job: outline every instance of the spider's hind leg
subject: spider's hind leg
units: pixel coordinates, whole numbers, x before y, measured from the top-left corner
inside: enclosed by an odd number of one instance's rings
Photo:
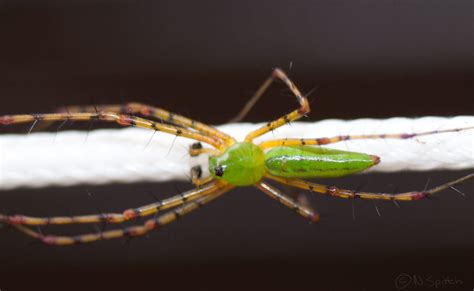
[[[269,184],[264,182],[260,182],[254,186],[259,189],[270,197],[278,201],[282,204],[288,207],[298,214],[308,219],[313,222],[319,221],[320,215],[305,202],[296,200],[290,197]]]
[[[412,191],[400,193],[382,193],[362,192],[339,188],[335,186],[328,186],[307,181],[295,178],[283,178],[270,175],[267,175],[268,178],[283,184],[310,191],[341,198],[357,198],[379,200],[406,201],[414,201],[429,197],[433,194],[447,189],[451,189],[455,185],[470,179],[474,177],[474,173],[470,173],[470,174],[449,182],[443,184],[433,188],[420,191]]]
[[[211,137],[215,137],[227,144],[232,144],[236,141],[232,137],[218,130],[212,126],[208,125],[186,117],[166,110],[162,108],[147,105],[141,103],[131,102],[133,103],[121,104],[114,104],[94,106],[71,106],[60,108],[59,112],[64,113],[82,113],[87,112],[91,113],[106,112],[113,112],[117,114],[133,115],[137,115],[163,123],[163,122],[188,129],[192,129],[203,135]]]

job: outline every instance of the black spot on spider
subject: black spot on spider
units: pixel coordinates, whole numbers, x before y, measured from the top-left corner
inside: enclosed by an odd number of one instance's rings
[[[223,176],[224,172],[224,167],[220,166],[219,166],[214,169],[215,173],[216,176],[221,177]]]
[[[199,142],[195,142],[197,143],[193,143],[191,146],[191,149],[202,149],[202,144]]]
[[[326,193],[330,195],[335,195],[337,191],[337,188],[334,186],[327,186],[326,189]]]
[[[177,131],[176,129],[176,135],[178,136],[182,134],[182,130],[178,129]]]
[[[188,197],[183,193],[181,193],[179,194],[183,202],[185,202],[190,198]]]
[[[202,175],[202,171],[201,166],[195,166],[191,169],[191,173],[192,177],[200,179]]]

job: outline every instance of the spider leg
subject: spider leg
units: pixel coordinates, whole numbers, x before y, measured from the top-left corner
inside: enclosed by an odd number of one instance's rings
[[[254,139],[285,124],[298,119],[309,113],[310,109],[309,103],[306,97],[302,95],[298,88],[296,86],[286,75],[281,69],[275,68],[271,76],[262,86],[264,91],[275,78],[279,79],[285,83],[296,97],[301,107],[275,120],[270,122],[266,125],[256,130],[251,132],[246,136],[245,141],[250,142]],[[263,93],[261,91],[260,95]],[[254,99],[252,97],[251,101]],[[252,106],[253,104],[249,105]]]
[[[195,149],[190,148],[189,153],[191,157],[194,157],[203,154],[208,154],[211,156],[217,156],[221,154],[221,152],[217,150],[211,148],[207,148]]]
[[[303,217],[315,222],[319,221],[320,215],[316,212],[308,207],[291,198],[277,189],[264,182],[260,182],[254,186],[259,189],[270,197],[278,201],[284,205],[288,207]]]
[[[271,76],[266,79],[252,97],[245,105],[237,115],[228,122],[231,123],[236,123],[242,121],[248,113],[254,106],[264,93],[267,90],[274,80],[274,78],[273,73]]]
[[[218,137],[207,135],[184,128],[153,121],[138,117],[110,112],[100,112],[96,113],[64,113],[46,114],[24,115],[12,115],[0,116],[0,125],[8,125],[22,123],[44,121],[61,121],[65,120],[82,121],[98,120],[108,122],[115,122],[122,126],[145,128],[168,133],[177,136],[181,136],[185,137],[206,143],[218,149],[223,149],[226,147]]]
[[[70,106],[59,109],[61,113],[91,113],[99,111],[110,112],[114,112],[119,114],[136,115],[138,114],[146,118],[152,118],[157,119],[161,122],[164,122],[188,128],[194,129],[204,135],[217,137],[229,145],[235,143],[235,139],[211,126],[183,116],[171,112],[161,108],[151,106],[144,104],[134,102],[121,105],[117,104],[93,106]]]
[[[287,185],[311,191],[341,198],[357,198],[368,199],[389,200],[410,201],[419,200],[438,192],[442,191],[462,182],[474,177],[474,172],[458,179],[427,190],[419,191],[413,191],[393,194],[383,193],[379,193],[361,192],[352,190],[342,189],[335,186],[328,186],[314,183],[299,179],[293,178],[289,179],[268,175],[266,177],[281,183]]]
[[[70,224],[76,224],[97,223],[104,222],[114,224],[149,216],[167,209],[175,207],[209,194],[224,187],[224,184],[212,183],[199,188],[193,189],[166,199],[153,203],[139,207],[125,210],[121,213],[107,213],[87,215],[73,216],[36,217],[32,216],[16,215],[4,215],[0,214],[0,223],[5,223],[13,225],[47,225]]]
[[[409,139],[421,136],[436,134],[456,132],[467,130],[474,129],[474,126],[469,127],[448,129],[444,130],[437,130],[410,134],[406,133],[390,134],[380,134],[358,135],[343,135],[331,137],[313,138],[298,138],[276,139],[265,141],[258,145],[264,150],[270,148],[281,146],[292,146],[315,145],[325,145],[335,143],[342,141],[362,139]]]
[[[191,172],[191,180],[194,185],[198,187],[199,187],[208,183],[214,180],[214,177],[212,176],[211,175],[203,178],[202,175],[202,169],[200,165],[192,167]]]
[[[73,236],[45,235],[30,228],[22,225],[12,225],[18,230],[29,236],[40,240],[44,243],[49,245],[62,246],[84,243],[89,243],[104,240],[119,238],[127,236],[132,236],[132,237],[145,235],[151,231],[162,227],[186,215],[217,198],[234,187],[231,185],[226,185],[222,188],[218,189],[214,192],[209,193],[193,201],[187,202],[181,206],[173,210],[146,221],[142,225],[126,227],[122,229],[117,229]]]

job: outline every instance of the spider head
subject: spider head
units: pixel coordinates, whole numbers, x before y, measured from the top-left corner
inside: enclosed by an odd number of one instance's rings
[[[233,185],[240,186],[246,186],[253,185],[262,179],[265,170],[264,165],[264,155],[262,150],[253,143],[241,142],[230,146],[224,153],[219,156],[209,156],[209,170],[212,176],[218,179],[223,180]]]

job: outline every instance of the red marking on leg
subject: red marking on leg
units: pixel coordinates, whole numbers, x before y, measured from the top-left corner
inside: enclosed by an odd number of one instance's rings
[[[318,138],[317,137],[316,142],[321,145],[328,144],[330,143],[330,139],[328,138]]]
[[[149,116],[151,115],[151,111],[150,107],[146,106],[145,106],[141,108],[140,113],[145,116]]]
[[[57,244],[57,240],[55,236],[46,236],[41,238],[42,242],[48,245],[55,245]]]
[[[13,215],[15,216],[11,216],[8,218],[8,222],[14,224],[23,224],[25,221],[25,217],[22,215]]]
[[[286,76],[279,68],[275,68],[272,73],[272,77],[275,78],[280,78],[285,79],[286,77]]]
[[[123,215],[126,221],[127,220],[133,219],[138,217],[138,213],[133,209],[128,209],[123,212]]]
[[[406,139],[411,138],[417,135],[415,134],[402,134],[400,136],[402,139]]]
[[[127,231],[128,235],[133,236],[137,236],[143,234],[143,232],[142,228],[138,226],[133,226],[135,227],[130,227]]]
[[[419,192],[415,193],[412,197],[413,200],[419,200],[424,198],[430,194],[429,192]]]
[[[14,123],[15,119],[9,116],[3,116],[1,117],[0,118],[0,124],[4,125],[8,125]]]
[[[318,222],[320,219],[320,215],[318,213],[314,213],[310,218],[311,221],[314,222]]]
[[[150,230],[156,228],[158,225],[156,221],[152,220],[147,220],[149,221],[146,221],[144,225],[145,227],[146,228]]]
[[[129,117],[122,115],[121,114],[118,120],[117,118],[117,123],[124,126],[128,126],[131,125],[131,119]]]

